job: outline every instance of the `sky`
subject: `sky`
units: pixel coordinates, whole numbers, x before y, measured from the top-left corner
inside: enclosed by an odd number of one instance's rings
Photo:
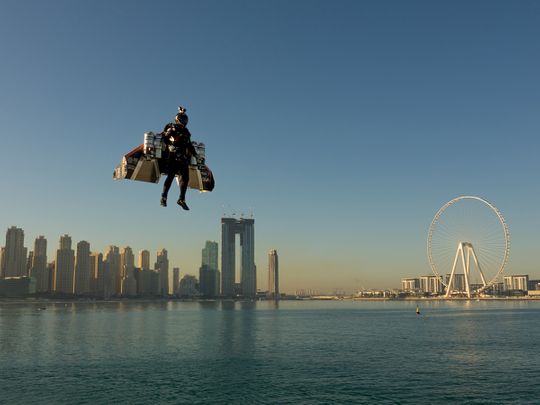
[[[266,290],[268,250],[278,249],[281,289],[289,293],[301,288],[322,290],[399,287],[401,278],[431,274],[425,248],[430,221],[441,206],[460,194],[485,197],[502,212],[511,232],[511,253],[505,273],[527,273],[540,279],[539,153],[540,105],[540,3],[536,1],[255,1],[134,1],[4,0],[0,1],[0,139],[2,143],[0,233],[14,225],[25,229],[25,244],[31,251],[35,237],[45,235],[51,261],[61,235],[70,234],[74,242],[88,240],[93,251],[106,251],[108,244],[153,252],[167,248],[172,267],[180,267],[181,273],[197,275],[205,240],[221,241],[221,216],[242,215],[255,218],[255,241],[258,288]],[[186,106],[193,140],[206,143],[207,163],[216,177],[216,188],[211,194],[188,190],[189,213],[175,206],[176,184],[171,188],[169,208],[158,205],[162,184],[112,180],[113,170],[123,155],[142,143],[144,131],[159,131],[174,118],[178,105]]]

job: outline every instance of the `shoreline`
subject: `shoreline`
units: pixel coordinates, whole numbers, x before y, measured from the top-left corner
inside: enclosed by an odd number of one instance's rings
[[[26,298],[22,297],[0,297],[0,305],[5,304],[64,304],[100,304],[123,303],[160,303],[177,302],[200,303],[223,302],[277,302],[272,300],[247,299],[239,298],[191,299],[187,298],[123,298],[101,299],[75,298],[38,298],[30,297]],[[525,296],[523,297],[485,297],[477,298],[457,297],[453,298],[435,297],[422,297],[388,298],[381,297],[371,298],[360,297],[326,298],[301,298],[283,299],[276,301],[328,301],[332,302],[341,301],[401,301],[405,302],[432,301],[450,301],[448,302],[465,301],[540,301],[540,297],[533,297]]]

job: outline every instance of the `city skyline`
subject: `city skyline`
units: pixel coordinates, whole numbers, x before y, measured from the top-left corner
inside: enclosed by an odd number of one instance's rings
[[[130,245],[120,249],[117,245],[109,245],[105,254],[92,250],[89,242],[83,240],[78,242],[74,251],[72,237],[67,234],[61,235],[53,261],[47,262],[47,240],[42,234],[34,240],[34,251],[28,250],[24,245],[25,231],[13,225],[6,230],[6,244],[1,247],[0,262],[0,278],[31,277],[35,279],[37,292],[58,293],[68,295],[95,295],[96,291],[102,291],[104,296],[134,296],[141,293],[139,283],[140,275],[135,276],[135,270],[142,271],[152,270],[159,275],[156,294],[162,296],[176,293],[180,285],[180,267],[174,267],[171,274],[167,250],[163,248],[157,251],[154,266],[150,266],[151,253],[145,249],[139,250],[137,259],[138,267],[135,267],[135,255]],[[214,297],[218,296],[231,297],[240,295],[253,299],[259,290],[255,273],[256,267],[253,261],[254,251],[254,219],[222,218],[223,232],[222,240],[227,241],[226,254],[220,259],[225,268],[225,275],[229,286],[222,292],[222,279],[219,267],[219,243],[207,240],[202,250],[199,271],[200,294],[204,297]],[[236,264],[236,236],[239,236],[239,253],[240,261]],[[279,283],[276,278],[276,287],[279,292]],[[185,276],[196,277],[186,272]]]
[[[257,218],[255,261],[259,286],[266,277],[267,250],[276,247],[285,263],[280,285],[284,289],[391,288],[404,275],[429,273],[424,246],[430,222],[440,205],[459,195],[478,195],[494,202],[505,216],[513,239],[507,273],[538,273],[540,234],[537,181],[540,119],[538,113],[540,56],[536,39],[540,34],[540,5],[534,1],[449,2],[344,0],[337,5],[321,1],[251,3],[246,1],[170,2],[132,4],[126,1],[73,4],[64,0],[19,2],[7,0],[0,7],[0,33],[4,39],[0,79],[0,133],[4,154],[0,162],[2,199],[0,230],[17,224],[32,238],[45,234],[50,242],[67,233],[76,241],[89,240],[96,251],[104,252],[111,244],[155,251],[166,247],[170,260],[197,276],[201,244],[206,240],[221,240],[217,218],[235,213]],[[144,131],[159,131],[173,119],[179,105],[186,106],[193,140],[205,143],[207,163],[215,175],[216,187],[211,193],[187,192],[190,213],[159,205],[161,185],[112,181],[112,172],[122,154],[142,143]],[[171,16],[185,16],[181,24],[154,29],[150,23]]]
[[[70,278],[67,282],[76,293],[74,278],[78,277],[77,271],[70,271],[71,266],[75,270],[80,265],[76,260],[82,246],[88,257],[88,263],[83,265],[93,269],[97,266],[96,257],[112,254],[117,257],[114,261],[118,262],[118,274],[124,277],[125,257],[127,252],[129,256],[127,269],[134,268],[137,261],[137,269],[159,271],[164,260],[167,274],[166,283],[159,288],[161,293],[166,290],[173,294],[177,290],[180,279],[176,279],[176,273],[180,274],[180,268],[185,269],[176,263],[170,265],[168,261],[168,250],[162,247],[155,252],[155,261],[154,266],[149,265],[153,254],[148,249],[136,249],[136,258],[131,247],[127,246],[121,248],[116,245],[109,245],[103,253],[90,248],[91,244],[84,240],[77,242],[77,255],[71,247],[73,243],[72,238],[67,233],[60,236],[58,248],[50,247],[54,254],[55,260],[48,262],[47,238],[41,234],[34,239],[34,250],[30,250],[24,246],[25,233],[24,229],[12,226],[6,230],[6,245],[10,243],[14,244],[11,250],[18,250],[24,256],[21,262],[25,267],[21,274],[10,274],[16,276],[26,275],[30,269],[44,274],[49,271],[48,266],[60,257],[63,263],[67,262],[69,267],[65,270],[65,264],[61,265],[61,274],[64,270]],[[315,295],[331,293],[335,291],[342,291],[348,294],[363,290],[390,290],[399,288],[400,282],[394,279],[392,285],[382,286],[350,286],[346,288],[335,285],[327,285],[320,288],[315,288],[307,281],[294,288],[284,288],[281,283],[281,272],[271,273],[278,269],[278,257],[276,249],[271,249],[267,254],[267,266],[260,267],[256,287],[256,291],[268,291],[271,295],[270,283],[277,280],[278,291],[291,294],[301,291],[318,291]],[[214,270],[219,278],[212,288],[214,292],[221,291],[222,272],[219,266],[221,259],[219,243],[206,239],[202,252],[198,268],[191,271],[182,270],[183,276],[193,276],[201,283],[202,268],[206,265],[210,269]],[[427,292],[444,286],[437,281],[441,277],[434,275],[429,269],[420,275],[406,274],[400,274],[402,289],[413,289],[413,287],[404,288],[404,280],[409,280],[408,283],[417,283],[419,289],[428,284]],[[115,289],[120,293],[125,294],[126,289],[134,291],[135,286],[127,287],[119,279]],[[48,281],[42,278],[37,278],[37,291],[47,291]],[[502,283],[505,278],[517,276],[520,272],[513,272],[505,271],[497,282]],[[6,246],[2,246],[0,257],[2,261],[0,268],[5,270],[5,258]],[[456,273],[458,289],[462,288],[464,273]],[[532,279],[540,278],[540,272],[524,272],[531,275]],[[241,224],[238,218],[224,218],[236,224]],[[230,238],[235,231],[229,236],[230,231],[225,230],[225,239]],[[239,262],[235,266],[235,272],[239,272],[241,266]],[[57,279],[52,279],[51,284],[56,286]],[[10,277],[3,272],[0,277]],[[241,284],[241,278],[235,281]],[[447,282],[450,274],[446,274]],[[238,246],[241,252],[243,246]],[[40,287],[41,279],[44,284]],[[166,282],[163,278],[160,282]],[[58,291],[62,292],[61,286]],[[88,279],[83,282],[88,283]]]

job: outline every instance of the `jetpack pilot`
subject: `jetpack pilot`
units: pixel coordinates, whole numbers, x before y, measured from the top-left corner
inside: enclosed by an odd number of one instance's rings
[[[189,164],[192,156],[197,158],[198,156],[191,141],[191,134],[187,128],[188,118],[185,107],[179,107],[175,119],[175,123],[171,123],[167,124],[161,134],[166,147],[166,159],[167,177],[164,183],[163,190],[161,196],[161,206],[167,207],[167,195],[175,176],[177,175],[181,176],[179,184],[180,188],[180,196],[177,202],[184,210],[190,210],[185,201],[187,188],[189,181]]]

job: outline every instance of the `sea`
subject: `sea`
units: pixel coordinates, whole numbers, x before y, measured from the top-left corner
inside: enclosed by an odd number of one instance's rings
[[[342,301],[205,301],[40,302],[0,301],[0,404],[540,404],[540,302],[532,301]]]

